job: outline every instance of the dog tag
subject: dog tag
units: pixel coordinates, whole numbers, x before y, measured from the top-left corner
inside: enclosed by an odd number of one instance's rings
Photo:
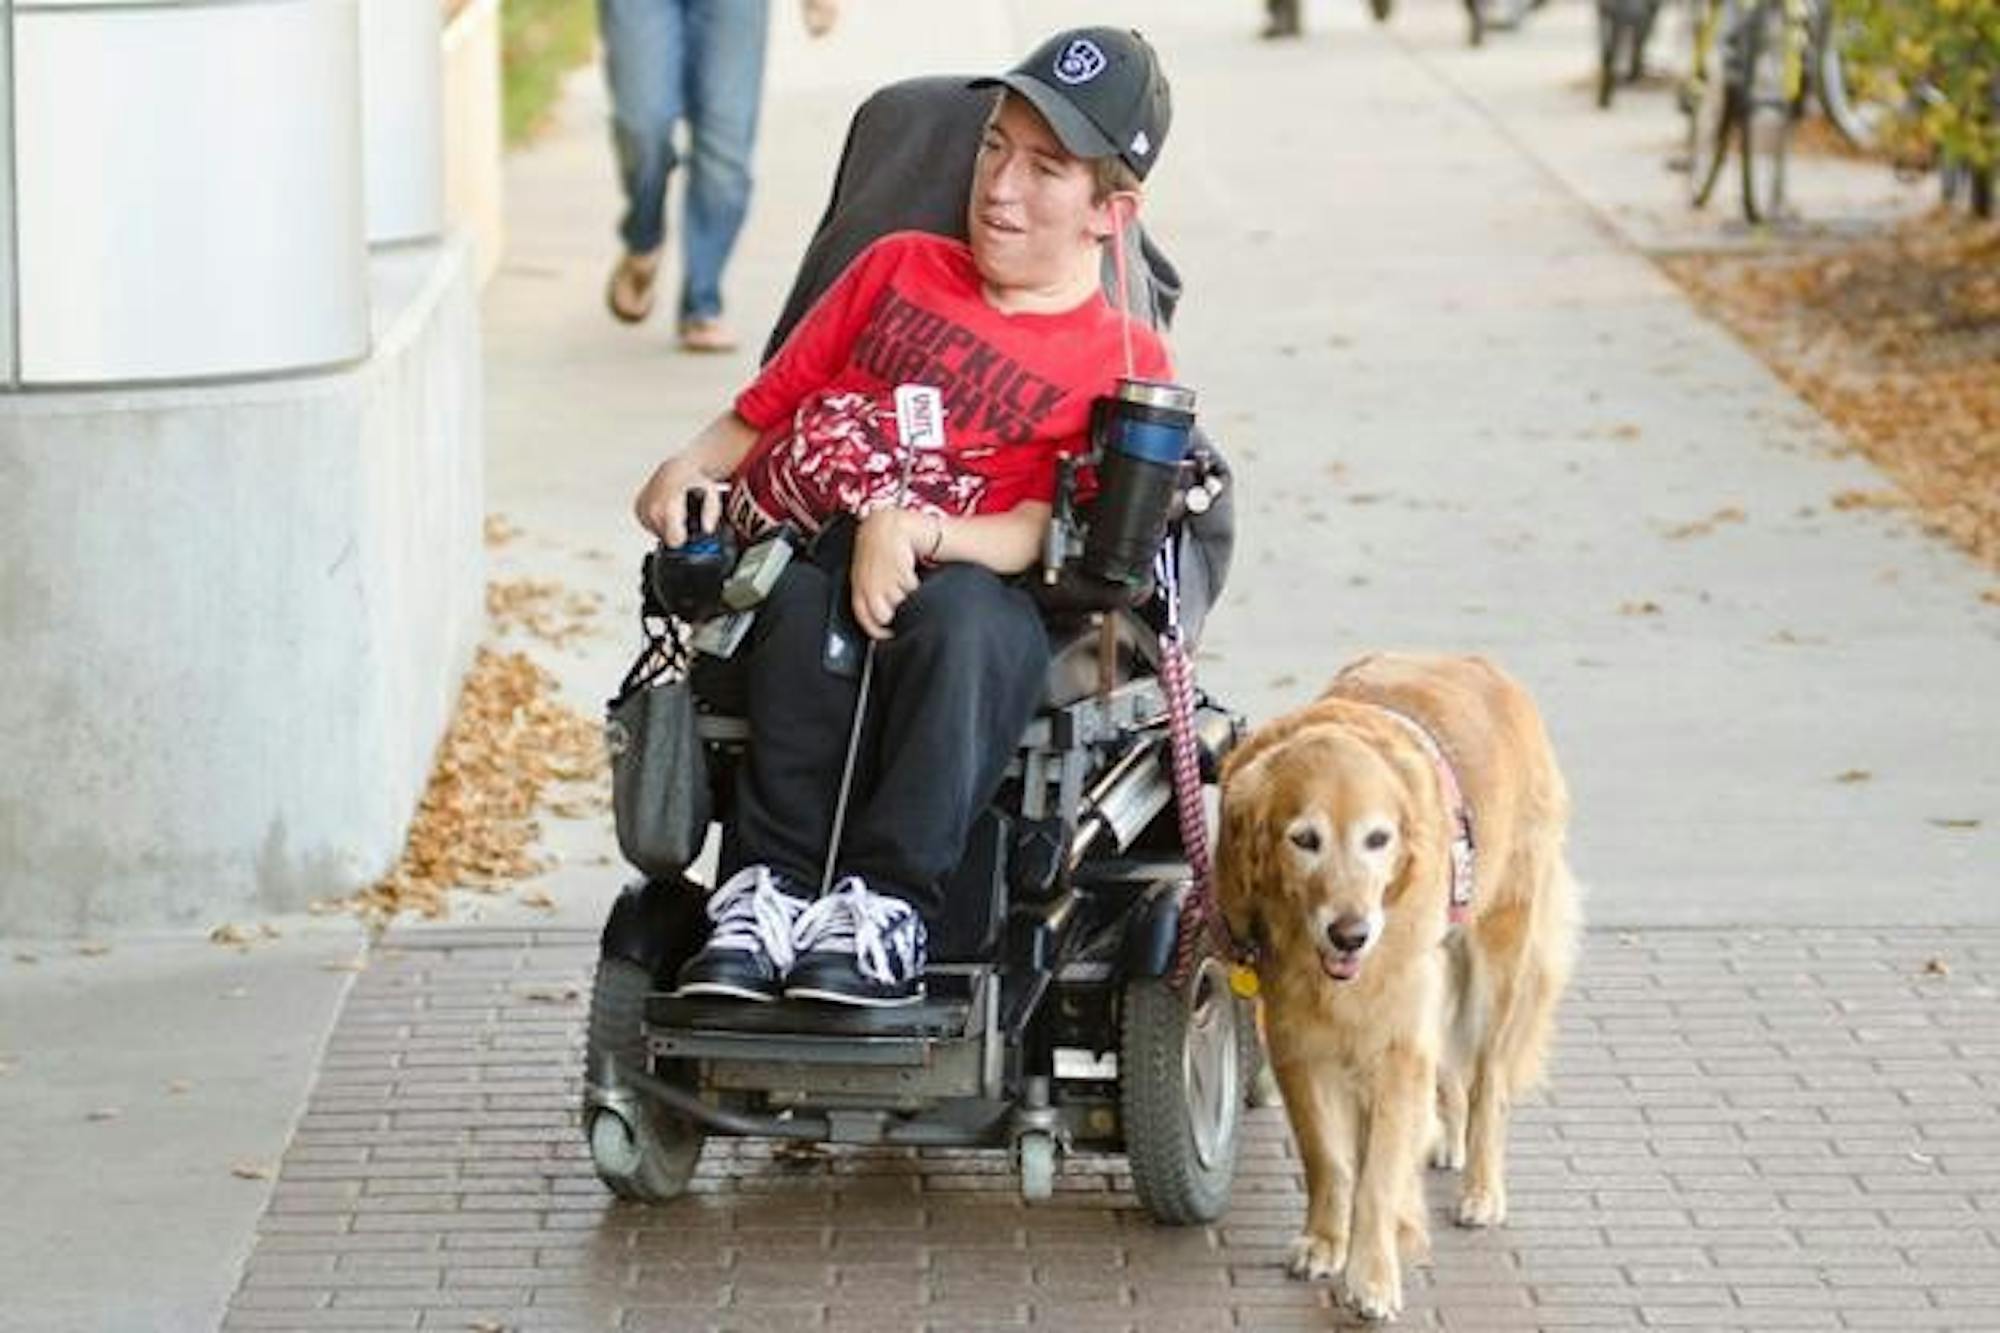
[[[1254,969],[1244,964],[1233,964],[1229,972],[1229,985],[1232,992],[1242,999],[1254,999],[1259,993],[1259,979]]]

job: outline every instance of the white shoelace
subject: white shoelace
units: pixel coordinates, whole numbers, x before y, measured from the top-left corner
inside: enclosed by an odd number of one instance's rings
[[[744,868],[711,893],[706,908],[715,925],[708,947],[743,950],[761,949],[774,963],[781,974],[790,969],[794,960],[793,935],[795,920],[800,916],[802,904],[776,887],[769,867],[757,865]]]
[[[853,949],[861,975],[883,985],[899,985],[914,972],[914,950],[917,919],[913,909],[902,900],[870,891],[859,877],[849,876],[840,881],[830,893],[808,905],[795,926],[794,944],[798,952]],[[892,947],[901,966],[901,976],[892,966],[888,953]]]

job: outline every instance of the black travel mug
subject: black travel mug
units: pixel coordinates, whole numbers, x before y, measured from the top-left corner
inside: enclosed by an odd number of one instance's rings
[[[1181,463],[1186,454],[1195,418],[1195,392],[1181,385],[1121,377],[1113,394],[1099,400],[1094,425],[1099,456],[1099,492],[1091,515],[1083,559],[1084,572],[1106,582],[1135,589],[1148,584],[1154,557],[1165,538]]]

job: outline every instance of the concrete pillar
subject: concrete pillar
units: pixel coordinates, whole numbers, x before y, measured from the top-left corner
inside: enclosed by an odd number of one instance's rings
[[[12,96],[0,91],[0,392],[12,388],[18,379],[16,356],[16,333],[17,309],[14,278],[15,242]],[[12,89],[14,83],[12,69],[12,0],[0,0],[0,90]]]
[[[363,151],[367,239],[370,245],[436,239],[443,231],[442,8],[437,0],[361,0]]]
[[[381,246],[370,249],[364,182],[361,0],[0,0],[0,169],[0,279],[0,639],[8,667],[0,714],[0,936],[209,925],[353,891],[392,866],[483,623],[483,469],[477,292],[467,242],[441,236],[438,0],[378,0],[377,133]]]
[[[32,386],[179,381],[266,374],[352,363],[367,355],[369,336],[361,164],[358,0],[12,0],[16,334],[21,383]]]

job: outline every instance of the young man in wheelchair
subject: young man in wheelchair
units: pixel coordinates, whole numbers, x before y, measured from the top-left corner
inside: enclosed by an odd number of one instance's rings
[[[927,918],[938,919],[945,884],[1039,702],[1050,651],[1035,602],[1014,580],[1038,561],[1057,486],[1058,459],[1086,452],[1092,403],[1122,374],[1170,379],[1167,352],[1153,331],[1108,303],[1100,283],[1103,244],[1133,215],[1171,119],[1168,87],[1152,49],[1134,32],[1094,27],[1056,35],[992,85],[1001,90],[980,141],[965,218],[968,243],[911,231],[882,237],[851,261],[734,404],[655,470],[634,503],[639,521],[672,548],[686,542],[687,493],[696,491],[705,530],[726,517],[748,538],[783,523],[815,540],[816,558],[793,560],[762,605],[734,659],[754,740],[739,771],[721,881],[706,904],[714,931],[678,974],[679,994],[896,1006],[922,997]],[[837,849],[832,890],[819,892],[860,682],[826,660],[830,621],[845,615],[875,644],[869,732]],[[929,384],[943,395],[945,445],[907,459],[889,400],[906,383]]]

